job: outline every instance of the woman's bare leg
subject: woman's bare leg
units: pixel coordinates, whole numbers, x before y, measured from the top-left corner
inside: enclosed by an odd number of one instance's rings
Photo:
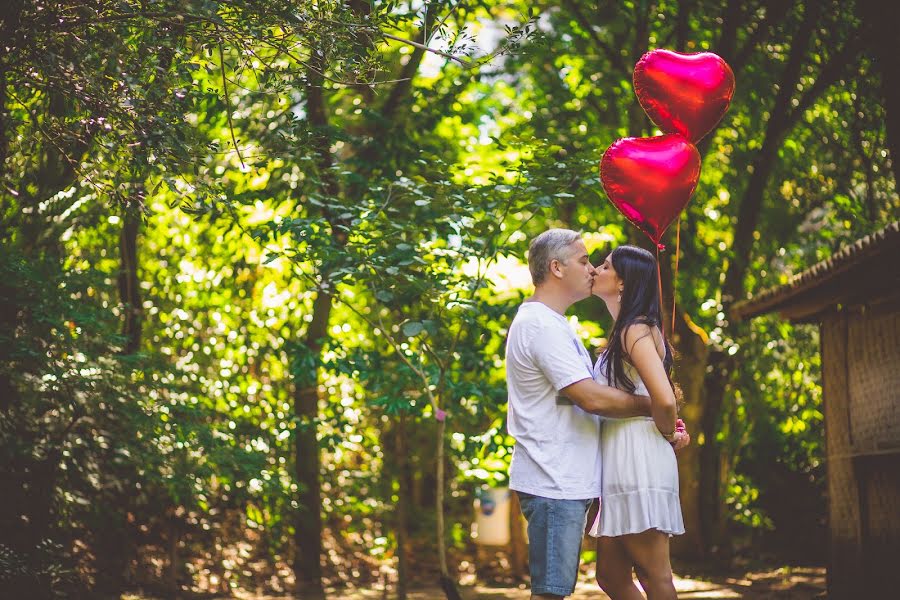
[[[648,600],[677,600],[677,594],[674,585],[669,552],[669,536],[654,529],[637,534],[624,535],[619,537],[630,561],[634,563],[642,572],[641,581],[647,595]]]
[[[632,561],[623,545],[620,537],[599,537],[597,544],[597,557],[596,576],[598,584],[613,600],[643,600],[643,596],[633,582],[632,575]]]

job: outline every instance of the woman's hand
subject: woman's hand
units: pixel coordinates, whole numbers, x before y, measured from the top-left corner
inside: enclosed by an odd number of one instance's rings
[[[678,452],[688,445],[690,444],[690,435],[685,431],[676,431],[673,440],[669,443],[671,443],[675,452]]]
[[[686,427],[683,420],[680,418],[676,420],[676,428],[672,437],[667,439],[672,445],[676,453],[691,443],[690,442],[690,436],[687,432]]]

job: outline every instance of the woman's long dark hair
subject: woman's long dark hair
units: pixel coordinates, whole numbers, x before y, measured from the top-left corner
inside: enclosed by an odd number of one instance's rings
[[[610,261],[614,270],[623,283],[619,314],[613,326],[608,345],[604,352],[605,374],[610,384],[632,393],[637,388],[626,372],[624,362],[628,357],[628,351],[624,348],[623,333],[631,326],[637,324],[647,324],[651,329],[658,326],[662,332],[662,316],[656,259],[649,251],[635,246],[623,245],[616,248],[610,255]],[[667,339],[664,338],[665,352],[663,364],[676,398],[680,395],[671,378],[671,372],[674,360],[672,349]]]

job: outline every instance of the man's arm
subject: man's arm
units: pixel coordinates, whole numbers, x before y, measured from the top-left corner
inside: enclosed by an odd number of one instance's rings
[[[559,390],[586,412],[614,418],[622,418],[642,416],[650,416],[651,399],[646,396],[636,396],[613,387],[600,385],[588,377]]]

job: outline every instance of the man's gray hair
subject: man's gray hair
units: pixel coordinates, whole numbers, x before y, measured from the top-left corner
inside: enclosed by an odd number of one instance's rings
[[[582,237],[578,232],[568,229],[554,228],[546,231],[534,238],[530,244],[528,254],[528,264],[534,286],[538,286],[546,280],[552,259],[564,262],[569,258],[569,247]]]

